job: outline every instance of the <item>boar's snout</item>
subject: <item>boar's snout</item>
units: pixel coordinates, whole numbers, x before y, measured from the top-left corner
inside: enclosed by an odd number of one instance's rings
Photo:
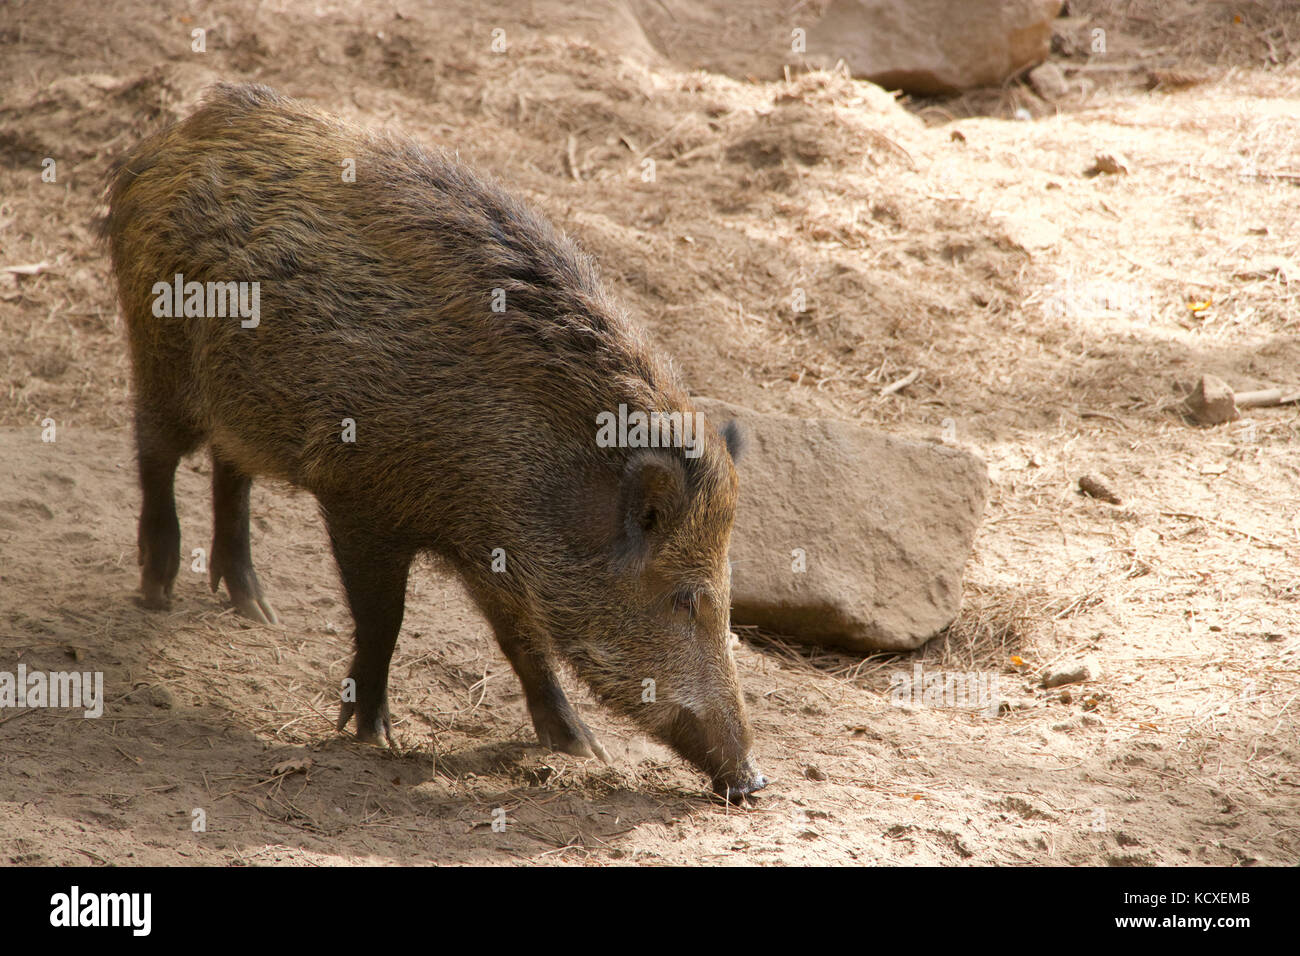
[[[750,795],[767,787],[767,778],[755,768],[751,761],[747,759],[741,773],[732,779],[715,778],[713,784],[714,793],[729,803],[741,803]]]
[[[731,803],[742,803],[745,798],[767,786],[768,780],[755,766],[750,752],[751,732],[743,710],[736,714],[711,714],[701,717],[693,708],[679,707],[668,736],[671,744],[684,756],[709,775],[714,793]]]

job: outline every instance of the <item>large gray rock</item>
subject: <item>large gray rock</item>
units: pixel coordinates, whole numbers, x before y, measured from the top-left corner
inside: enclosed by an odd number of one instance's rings
[[[715,426],[738,419],[747,442],[738,466],[741,479],[740,498],[732,545],[732,623],[756,625],[809,642],[859,651],[913,649],[953,621],[960,607],[962,571],[983,513],[988,486],[985,462],[965,451],[943,445],[908,442],[842,422],[768,415],[709,399],[697,398],[695,404]]]
[[[822,18],[807,31],[807,60],[827,69],[843,58],[854,77],[866,79],[884,87],[922,94],[938,94],[997,84],[1021,70],[1045,60],[1050,53],[1051,23],[1060,12],[1061,0],[833,0]]]

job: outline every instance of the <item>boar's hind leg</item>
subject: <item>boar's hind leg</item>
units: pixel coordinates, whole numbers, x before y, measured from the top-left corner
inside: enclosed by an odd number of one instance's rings
[[[197,446],[200,437],[171,422],[161,422],[138,405],[136,416],[136,436],[139,477],[143,499],[138,528],[138,560],[141,567],[141,603],[148,608],[164,609],[170,606],[170,599],[180,560],[180,529],[174,500],[174,476],[181,457]]]
[[[251,560],[249,518],[251,478],[222,458],[213,448],[213,541],[210,559],[210,586],[215,593],[224,577],[231,600],[240,614],[259,623],[278,624],[278,616],[263,594]]]
[[[578,715],[564,693],[552,662],[535,637],[507,612],[481,599],[477,602],[488,616],[499,644],[521,681],[529,710],[540,743],[553,750],[581,757],[597,757],[608,764],[610,758],[605,749]]]
[[[324,508],[331,542],[354,620],[356,651],[349,673],[354,696],[345,691],[337,727],[341,732],[355,713],[357,720],[357,739],[364,742],[380,742],[381,737],[392,746],[393,736],[387,697],[388,670],[403,616],[408,573],[413,551],[374,532],[374,524],[341,516],[350,513],[336,507]]]

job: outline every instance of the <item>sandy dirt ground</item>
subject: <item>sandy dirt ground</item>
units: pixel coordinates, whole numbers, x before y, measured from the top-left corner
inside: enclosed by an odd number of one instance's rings
[[[825,6],[767,2],[701,5],[460,2],[53,0],[0,4],[0,266],[45,265],[0,277],[0,670],[102,671],[107,702],[99,720],[58,709],[0,710],[0,864],[1179,864],[1282,865],[1300,861],[1300,423],[1295,406],[1252,411],[1239,423],[1196,429],[1176,413],[1186,385],[1208,371],[1238,387],[1299,383],[1300,14],[1294,4],[1073,3],[1057,53],[1074,90],[1049,104],[1022,82],[952,100],[899,99],[838,72],[781,71],[791,24]],[[184,566],[170,613],[136,605],[135,486],[124,339],[105,256],[90,230],[107,164],[145,132],[186,112],[209,81],[255,79],[359,121],[448,146],[514,185],[594,253],[614,291],[679,361],[694,391],[764,410],[836,418],[918,439],[955,441],[987,458],[993,490],[968,568],[962,616],[918,653],[854,658],[742,627],[738,659],[769,787],[747,812],[717,805],[693,770],[576,691],[575,702],[615,756],[611,766],[550,753],[536,744],[517,681],[461,589],[430,566],[416,568],[390,686],[401,747],[381,752],[334,733],[336,689],[350,658],[350,622],[312,498],[265,482],[254,487],[254,556],[283,624],[253,627]],[[999,715],[892,701],[890,677],[918,666],[997,676],[1006,706]],[[208,460],[184,462],[177,483],[185,554],[209,544]],[[1099,660],[1097,679],[1048,692],[1036,686],[1041,667],[1082,654]],[[1098,473],[1122,499],[1117,506],[1078,494],[1077,478]],[[1122,153],[1128,174],[1086,176],[1098,153]],[[918,381],[885,397],[880,389],[916,369]],[[1105,30],[1106,52],[1088,51],[1095,29]],[[790,309],[794,288],[806,290],[807,311]]]

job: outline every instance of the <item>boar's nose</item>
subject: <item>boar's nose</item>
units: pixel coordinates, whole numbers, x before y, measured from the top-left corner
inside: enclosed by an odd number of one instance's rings
[[[737,804],[743,804],[750,795],[765,788],[768,782],[765,776],[751,768],[737,779],[727,780],[723,779],[715,780],[713,787],[715,793],[728,803]]]

